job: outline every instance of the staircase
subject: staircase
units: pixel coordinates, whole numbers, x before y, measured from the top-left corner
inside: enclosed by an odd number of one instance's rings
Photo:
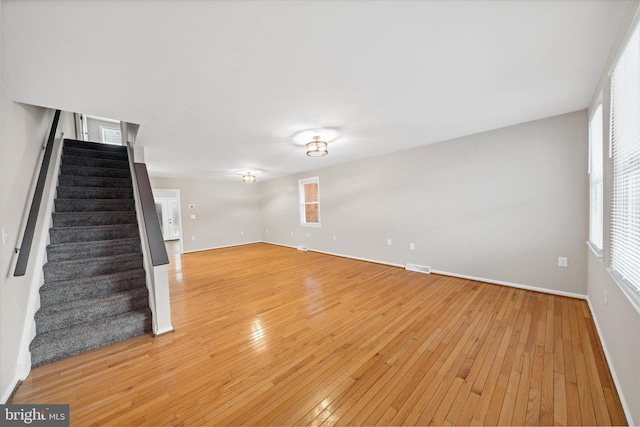
[[[44,283],[40,289],[41,307],[35,315],[36,335],[30,345],[33,367],[38,366],[151,331],[151,318],[130,173],[126,147],[69,140],[65,140],[49,245],[47,249],[47,262],[44,267]]]

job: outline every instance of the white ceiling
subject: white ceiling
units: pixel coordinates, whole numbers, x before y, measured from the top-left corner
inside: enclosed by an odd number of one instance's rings
[[[141,124],[138,143],[144,145],[147,164],[152,175],[239,180],[238,169],[261,169],[263,180],[587,108],[627,5],[627,1],[504,1],[69,1],[2,0],[2,84],[7,95],[17,101],[118,119]],[[290,137],[301,129],[327,127],[339,129],[341,136],[329,145],[329,156],[311,159]]]

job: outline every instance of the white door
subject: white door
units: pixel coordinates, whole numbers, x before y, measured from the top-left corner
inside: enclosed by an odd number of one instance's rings
[[[166,199],[163,198],[155,200],[156,209],[162,232],[165,241],[170,240],[176,240],[180,238],[180,233],[178,209],[178,201],[175,199]]]

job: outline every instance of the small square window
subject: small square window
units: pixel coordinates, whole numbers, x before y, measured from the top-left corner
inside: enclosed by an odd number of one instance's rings
[[[101,142],[105,144],[122,145],[122,138],[121,131],[118,129],[109,128],[101,126]]]

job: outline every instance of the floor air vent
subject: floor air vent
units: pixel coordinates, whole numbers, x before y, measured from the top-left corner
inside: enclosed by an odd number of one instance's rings
[[[306,246],[305,246],[299,245],[301,246],[297,246],[297,249],[301,251],[308,251],[308,247]]]
[[[430,267],[426,266],[419,265],[407,263],[405,267],[406,270],[424,273],[429,275],[431,271]]]

